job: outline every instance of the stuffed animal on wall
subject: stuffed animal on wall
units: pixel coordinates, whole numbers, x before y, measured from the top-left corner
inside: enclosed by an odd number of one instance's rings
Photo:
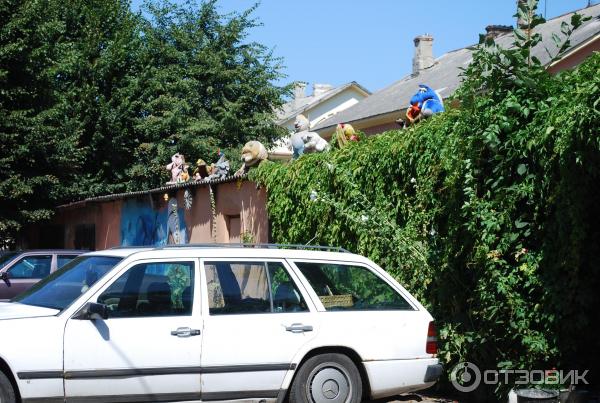
[[[243,163],[239,170],[234,174],[241,175],[249,171],[250,167],[253,167],[258,165],[263,161],[267,159],[268,155],[266,148],[260,142],[256,141],[249,141],[243,146],[241,153],[241,159]]]
[[[167,170],[171,171],[171,181],[167,182],[167,184],[172,184],[184,182],[189,180],[188,168],[189,166],[185,163],[185,159],[183,155],[179,153],[175,153],[171,158],[171,163],[165,166]]]
[[[214,164],[212,164],[212,173],[208,176],[208,180],[218,179],[222,179],[226,178],[229,174],[230,168],[230,164],[226,157],[224,153],[219,149],[217,153],[219,157],[218,161]]]
[[[304,146],[305,142],[303,138],[303,133],[308,132],[309,126],[309,120],[303,115],[301,114],[296,117],[294,124],[295,132],[291,136],[291,143],[293,151],[293,159],[297,158],[304,153]]]
[[[411,98],[409,107],[406,114],[409,123],[413,124],[422,119],[430,117],[434,114],[442,112],[445,110],[441,96],[435,91],[427,85],[420,84],[417,93]]]
[[[350,140],[355,142],[359,141],[358,135],[356,133],[352,125],[343,123],[337,125],[336,130],[336,140],[339,148],[343,148]]]
[[[321,152],[329,149],[329,145],[318,133],[309,131],[309,121],[304,115],[300,114],[296,118],[294,125],[296,131],[291,135],[291,142],[293,150],[293,159],[297,158],[306,152]]]
[[[198,159],[196,162],[196,167],[193,173],[195,181],[196,180],[201,180],[209,176],[211,172],[210,171],[210,166],[207,166],[206,162],[202,159]]]

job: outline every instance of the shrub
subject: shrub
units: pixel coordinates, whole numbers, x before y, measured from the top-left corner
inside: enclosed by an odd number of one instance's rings
[[[600,351],[600,343],[591,328],[597,317],[599,280],[600,210],[598,203],[600,176],[600,140],[598,133],[600,89],[600,54],[593,55],[577,69],[551,77],[527,52],[537,39],[526,37],[511,51],[498,50],[492,42],[483,44],[465,74],[465,83],[457,95],[463,105],[406,130],[388,132],[328,153],[306,155],[288,165],[267,163],[251,173],[251,178],[267,188],[269,216],[274,240],[283,243],[312,243],[336,245],[370,257],[392,274],[428,307],[438,322],[441,341],[441,357],[449,369],[457,362],[468,360],[482,368],[567,369],[595,369]],[[505,390],[501,384],[496,391],[498,397]]]

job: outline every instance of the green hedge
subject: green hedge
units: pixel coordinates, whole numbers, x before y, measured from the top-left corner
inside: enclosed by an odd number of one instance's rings
[[[442,343],[440,356],[448,368],[465,359],[476,363],[482,368],[595,368],[600,349],[597,334],[590,329],[598,319],[600,248],[600,139],[598,133],[600,89],[600,54],[595,54],[576,70],[552,76],[539,69],[531,69],[530,80],[515,79],[515,74],[504,77],[506,86],[477,92],[472,78],[458,94],[463,107],[450,110],[408,130],[391,131],[328,153],[306,155],[287,165],[266,162],[251,173],[251,178],[267,188],[269,216],[274,240],[281,243],[304,243],[338,245],[372,258],[393,275],[428,308],[437,320]]]

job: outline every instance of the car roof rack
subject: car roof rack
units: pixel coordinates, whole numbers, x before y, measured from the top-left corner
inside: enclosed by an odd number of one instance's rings
[[[187,244],[173,244],[158,246],[137,246],[133,245],[127,246],[119,246],[111,248],[112,249],[142,248],[147,249],[159,250],[173,248],[253,248],[276,249],[316,250],[346,253],[350,253],[349,251],[341,247],[317,245],[293,244],[263,243],[191,243]]]

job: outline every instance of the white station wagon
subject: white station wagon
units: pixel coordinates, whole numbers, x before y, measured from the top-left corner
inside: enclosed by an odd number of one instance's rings
[[[9,303],[0,303],[0,402],[4,403],[221,401],[292,402],[354,402],[419,390],[433,385],[441,373],[432,318],[425,308],[387,273],[365,257],[328,248],[309,250],[270,244],[236,248],[214,245],[152,248],[120,248],[83,254]]]

